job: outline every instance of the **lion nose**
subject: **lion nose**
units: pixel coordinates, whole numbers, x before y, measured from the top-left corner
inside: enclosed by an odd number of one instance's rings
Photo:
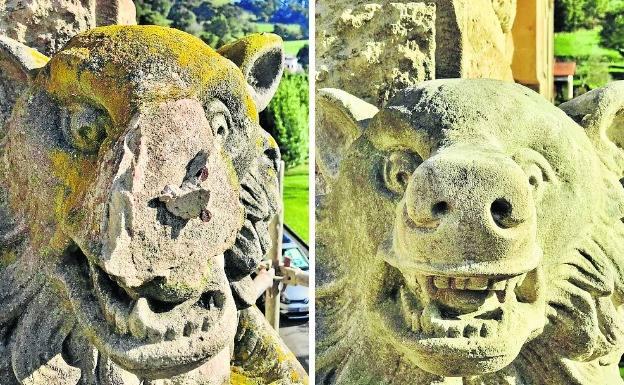
[[[159,200],[165,204],[167,211],[179,218],[187,220],[194,218],[199,218],[205,222],[209,222],[212,216],[207,207],[210,197],[210,191],[202,184],[208,178],[208,167],[207,169],[208,155],[201,150],[190,163],[187,168],[187,173],[181,186],[166,185],[159,196]]]
[[[416,227],[432,230],[437,229],[446,222],[465,229],[499,233],[518,228],[532,216],[532,201],[529,182],[521,168],[509,158],[501,155],[481,151],[455,150],[439,154],[425,161],[415,172],[408,186],[406,197],[406,215]]]
[[[535,268],[541,256],[541,250],[536,242],[537,226],[537,216],[530,183],[522,168],[508,155],[494,151],[465,146],[453,145],[440,151],[420,164],[409,179],[405,194],[397,212],[393,244],[394,252],[385,255],[386,261],[403,269],[414,269],[424,273],[447,275],[451,273],[462,276],[495,274],[503,269],[511,275],[523,273]]]
[[[490,204],[489,211],[491,218],[495,225],[502,229],[512,228],[517,226],[524,222],[524,219],[515,217],[513,212],[514,208],[507,198],[497,198]],[[419,212],[416,210],[408,210],[408,214],[413,222],[417,225],[425,227],[436,227],[443,218],[451,212],[451,205],[445,200],[441,200],[431,204],[430,212]]]

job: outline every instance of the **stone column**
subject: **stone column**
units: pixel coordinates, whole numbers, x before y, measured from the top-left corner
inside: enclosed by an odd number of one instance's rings
[[[553,59],[554,55],[553,46],[554,27],[553,14],[553,0],[518,0],[516,20],[512,30],[515,49],[512,65],[513,76],[515,81],[535,90],[549,100],[553,100]]]

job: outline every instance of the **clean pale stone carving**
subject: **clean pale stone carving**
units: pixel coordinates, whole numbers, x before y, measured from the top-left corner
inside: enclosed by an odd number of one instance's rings
[[[621,181],[624,176],[623,128],[624,82],[616,82],[556,107],[531,90],[519,85],[493,80],[432,80],[398,92],[381,110],[341,90],[320,89],[317,104],[317,164],[329,186],[317,209],[317,384],[622,384],[617,365],[624,350],[624,191]]]
[[[98,28],[79,34],[50,58],[7,37],[0,38],[0,66],[22,92],[1,135],[0,210],[0,384],[116,384],[221,384],[236,381],[306,383],[305,372],[254,306],[250,275],[270,245],[268,223],[280,205],[276,171],[279,154],[275,141],[258,125],[258,112],[266,107],[282,77],[283,55],[280,37],[270,34],[251,35],[215,51],[195,37],[173,29],[150,26],[115,26]]]

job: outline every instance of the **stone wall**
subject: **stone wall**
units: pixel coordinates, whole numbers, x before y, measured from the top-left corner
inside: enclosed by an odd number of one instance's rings
[[[69,39],[78,33],[100,25],[125,24],[136,24],[136,13],[134,5],[130,0],[101,1],[93,0],[80,1],[76,0],[53,0],[49,1],[31,0],[9,0],[0,4],[0,34],[5,35],[36,49],[45,54],[49,55],[62,48]]]
[[[382,105],[394,94],[394,90],[432,79],[462,77],[513,80],[511,65],[513,50],[511,31],[515,15],[516,0],[482,1],[447,0],[404,2],[383,1],[372,4],[366,0],[348,1],[336,1],[318,0],[316,6],[317,87],[339,88],[352,93],[375,105]]]

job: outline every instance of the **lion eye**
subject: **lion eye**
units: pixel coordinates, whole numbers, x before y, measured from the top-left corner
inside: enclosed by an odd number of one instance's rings
[[[106,137],[111,124],[110,120],[107,113],[99,109],[88,106],[73,106],[66,110],[64,116],[62,124],[63,133],[68,143],[74,148],[84,153],[91,154],[96,153],[99,149],[101,144]]]
[[[220,137],[224,139],[226,138],[229,131],[229,127],[227,117],[222,113],[217,113],[210,118],[210,125],[215,136]]]
[[[406,189],[409,179],[416,168],[422,163],[422,159],[417,153],[401,150],[392,152],[386,159],[383,169],[383,176],[386,187],[391,191],[398,194],[402,194]]]
[[[206,115],[211,129],[214,136],[223,144],[230,134],[232,123],[232,119],[228,108],[224,103],[217,99],[212,99],[206,106]]]
[[[534,199],[540,199],[541,195],[548,184],[556,180],[556,175],[549,163],[541,154],[531,149],[522,149],[512,158],[524,169],[528,182],[532,189]]]

